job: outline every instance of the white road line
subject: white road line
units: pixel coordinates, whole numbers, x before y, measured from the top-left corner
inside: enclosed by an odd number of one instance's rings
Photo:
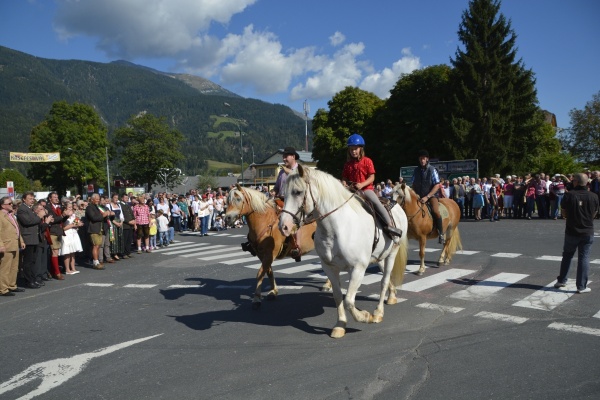
[[[456,269],[450,269],[425,278],[419,279],[415,281],[408,283],[403,284],[402,290],[414,292],[419,292],[445,283],[450,280],[455,279],[471,274],[475,272],[474,270]]]
[[[322,270],[322,272],[315,274],[314,274],[308,276],[309,278],[324,279],[328,279],[325,273]],[[344,275],[348,275],[346,271],[341,271],[340,273],[340,277],[343,277]]]
[[[207,255],[211,254],[224,253],[235,250],[239,249],[238,248],[237,246],[233,247],[229,246],[228,247],[216,249],[214,250],[204,250],[199,252],[188,254],[181,255],[181,257],[195,257]],[[221,248],[221,245],[217,246]],[[212,247],[209,248],[212,249]]]
[[[152,251],[155,252],[161,252],[170,251],[174,249],[180,249],[188,247],[193,245],[197,245],[199,244],[197,244],[193,242],[179,242],[182,244],[176,243],[168,245],[170,246],[164,247],[164,246],[155,250]],[[203,245],[206,245],[206,243],[203,243],[199,245]]]
[[[511,285],[529,276],[525,274],[507,273],[500,273],[493,276],[468,287],[468,288],[454,293],[449,297],[467,300],[482,300]]]
[[[545,256],[537,257],[536,260],[551,261],[559,261],[559,263],[562,259],[562,257],[560,256],[553,256],[543,255]]]
[[[377,273],[369,274],[366,274],[364,277],[361,283],[361,285],[369,285],[375,283],[380,283],[383,276],[381,272]]]
[[[433,248],[425,248],[424,251],[426,253],[430,253],[437,252],[441,251],[441,249]],[[420,251],[419,250],[418,247],[417,249],[412,250],[416,252]]]
[[[513,316],[505,314],[502,314],[482,311],[474,315],[477,317],[481,317],[483,318],[497,320],[505,322],[510,322],[518,324],[522,324],[528,320],[528,318]]]
[[[211,234],[210,236],[218,237],[229,236],[231,235],[227,233],[221,233],[219,234]]]
[[[561,289],[556,289],[553,287],[556,282],[555,280],[548,284],[542,289],[535,292],[529,296],[513,304],[513,306],[543,310],[548,311],[552,310],[562,303],[570,298],[577,291],[575,280],[573,279],[569,279],[565,287]],[[592,281],[588,281],[589,284]]]
[[[481,251],[475,251],[461,250],[457,250],[455,254],[467,255],[471,255],[479,253]]]
[[[140,289],[147,288],[151,288],[157,286],[156,284],[128,284],[123,286],[123,287],[128,288],[142,288]]]
[[[215,288],[218,289],[250,289],[251,287],[252,286],[236,285],[219,285]]]
[[[592,264],[600,264],[600,259],[595,259],[589,262]]]
[[[234,238],[243,237],[247,237],[247,235],[239,234],[235,235],[231,235],[230,237]]]
[[[277,285],[278,290],[279,289],[286,290],[298,290],[303,288],[303,286],[284,285]],[[264,291],[267,292],[271,289],[268,289]]]
[[[368,295],[367,298],[378,300],[379,300],[379,294],[370,294],[372,295]],[[397,298],[397,303],[399,303],[403,302],[407,300],[406,298]],[[387,300],[387,295],[386,297],[386,302]]]
[[[112,283],[85,283],[84,285],[92,287],[109,287],[115,285]]]
[[[575,325],[566,324],[556,322],[549,324],[548,328],[558,330],[566,331],[570,332],[587,334],[589,335],[600,336],[600,329],[591,328]]]
[[[199,260],[209,261],[223,258],[236,257],[246,254],[241,250],[238,252],[232,252],[228,254],[221,254],[212,256],[204,257],[198,257]]]
[[[219,261],[219,263],[227,265],[232,265],[239,264],[251,261],[253,261],[257,258],[249,253],[245,253],[246,257],[230,260]]]
[[[175,284],[177,285],[171,285],[166,288],[171,289],[186,289],[201,288],[205,286],[205,284],[197,284],[179,285]]]
[[[167,249],[169,250],[162,253],[162,254],[169,255],[179,255],[192,252],[196,252],[200,250],[201,250],[200,247],[204,247],[208,245],[208,243],[200,243],[202,244],[198,244],[195,246],[186,246],[185,248],[169,249]],[[210,247],[212,248],[217,247],[222,247],[225,245],[214,245]]]
[[[511,258],[516,258],[522,255],[519,253],[497,253],[490,256],[494,257]]]
[[[429,303],[423,303],[416,305],[416,307],[440,311],[445,313],[448,312],[453,313],[457,313],[463,310],[465,308],[447,306]]]
[[[598,312],[592,316],[595,318],[600,318],[600,311]]]

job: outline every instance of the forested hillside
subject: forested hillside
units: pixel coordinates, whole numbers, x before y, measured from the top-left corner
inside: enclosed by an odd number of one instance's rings
[[[251,162],[253,151],[257,162],[278,149],[290,145],[302,148],[304,143],[304,121],[287,106],[270,104],[256,99],[245,99],[205,79],[183,74],[169,74],[121,61],[102,63],[74,60],[51,60],[32,56],[0,46],[0,167],[8,166],[7,151],[27,151],[31,129],[42,121],[55,101],[79,102],[90,105],[94,108],[108,127],[109,135],[129,118],[143,111],[159,116],[165,116],[171,125],[182,132],[186,139],[183,148],[185,159],[181,167],[188,174],[199,173],[208,159],[226,162],[239,163],[240,155],[240,144],[239,135],[230,135],[239,128],[243,131],[244,159]],[[229,115],[229,122],[214,118],[222,115]]]

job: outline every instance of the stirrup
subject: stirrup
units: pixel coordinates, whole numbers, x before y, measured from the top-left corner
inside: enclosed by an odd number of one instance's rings
[[[439,244],[443,244],[441,245],[445,244],[445,234],[440,234],[439,237]]]

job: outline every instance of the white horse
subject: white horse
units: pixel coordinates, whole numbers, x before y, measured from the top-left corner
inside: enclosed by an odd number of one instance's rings
[[[289,175],[285,184],[285,205],[279,221],[279,228],[285,236],[289,235],[296,221],[303,224],[317,220],[317,227],[314,239],[315,249],[321,260],[323,269],[331,282],[334,298],[338,313],[338,320],[331,333],[331,337],[340,338],[344,336],[347,322],[345,308],[351,313],[355,321],[367,323],[377,323],[382,321],[384,313],[383,302],[389,287],[388,304],[393,304],[397,302],[395,290],[402,283],[407,261],[407,234],[393,239],[383,233],[381,223],[375,221],[366,204],[343,186],[339,180],[324,172],[299,166],[297,172]],[[373,314],[355,308],[355,297],[368,266],[374,263],[378,264],[383,273],[379,302]],[[392,208],[392,215],[397,227],[406,233],[408,226],[406,214],[398,204]],[[339,276],[341,271],[348,271],[350,279],[345,299],[343,297]]]

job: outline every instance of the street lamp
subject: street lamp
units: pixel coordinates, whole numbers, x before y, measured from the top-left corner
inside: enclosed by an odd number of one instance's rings
[[[243,146],[242,133],[241,128],[237,119],[235,117],[234,119],[236,122],[240,136],[240,144],[241,164],[241,181],[242,187],[244,184],[244,180],[243,159]],[[229,103],[225,102],[224,101],[224,106],[231,108],[233,114],[233,109]]]

